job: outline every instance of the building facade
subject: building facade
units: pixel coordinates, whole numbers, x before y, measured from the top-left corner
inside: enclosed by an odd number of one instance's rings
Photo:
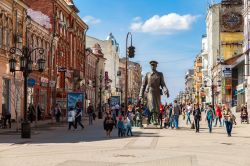
[[[58,1],[46,0],[39,1],[35,0],[24,0],[29,6],[32,10],[39,11],[48,17],[48,21],[52,26],[47,28],[53,37],[51,42],[53,46],[55,42],[56,47],[51,46],[52,53],[49,57],[49,66],[51,70],[49,73],[49,82],[51,86],[52,98],[53,106],[56,102],[61,104],[62,109],[65,111],[66,107],[66,93],[74,91],[83,91],[87,90],[83,88],[86,86],[80,82],[84,79],[85,59],[85,38],[88,27],[81,19],[78,15],[79,10],[77,8],[74,4],[72,0],[56,0]]]
[[[97,39],[93,37],[87,36],[86,41],[86,45],[87,47],[91,47],[95,44],[98,43],[102,49],[103,55],[104,53],[104,58],[106,59],[105,64],[105,72],[106,78],[108,75],[108,77],[106,81],[108,84],[106,87],[106,92],[107,96],[115,96],[119,95],[119,92],[117,92],[117,88],[119,87],[119,78],[118,74],[119,68],[119,60],[120,54],[119,45],[114,36],[110,33],[106,40],[103,40]]]
[[[128,61],[128,101],[134,103],[138,101],[139,94],[142,83],[142,69],[140,65],[140,64],[130,61]],[[122,98],[125,102],[125,87],[126,65],[126,58],[121,58],[120,61],[120,68],[121,74],[120,83],[123,94],[122,92]]]
[[[194,85],[194,69],[189,69],[186,74],[185,77],[185,86],[186,98],[185,102],[187,103],[188,102],[193,102],[194,98],[193,99]]]
[[[232,95],[233,97],[232,80],[237,79],[230,77],[232,74],[232,67],[227,65],[223,67],[224,62],[242,54],[243,39],[243,19],[242,14],[243,4],[241,0],[232,1],[230,0],[224,0],[219,4],[211,5],[208,10],[206,21],[207,31],[208,53],[208,76],[209,80],[208,82],[208,86],[213,87],[218,87],[214,93],[210,95],[215,97],[215,104],[223,104],[228,103],[231,107],[233,104]],[[225,72],[227,76],[225,78]]]
[[[22,116],[23,108],[22,110],[23,101],[20,99],[23,94],[23,78],[21,72],[17,72],[15,76],[10,72],[9,65],[10,53],[9,55],[10,48],[15,46],[21,49],[26,43],[25,36],[26,31],[27,5],[22,1],[2,0],[0,3],[0,93],[1,91],[0,100],[0,114],[2,114],[4,109],[5,110],[12,114],[11,115],[12,119],[16,119]]]
[[[243,51],[245,58],[245,84],[244,89],[245,87],[246,99],[248,111],[250,108],[250,74],[250,59],[249,52],[250,44],[249,42],[250,38],[249,34],[250,35],[249,27],[250,23],[250,0],[244,0],[244,7],[243,11],[244,23],[244,44]]]
[[[194,63],[194,94],[193,98],[195,99],[194,102],[197,103],[202,103],[201,95],[202,91],[201,92],[202,84],[202,57],[199,55],[198,55],[195,60]]]

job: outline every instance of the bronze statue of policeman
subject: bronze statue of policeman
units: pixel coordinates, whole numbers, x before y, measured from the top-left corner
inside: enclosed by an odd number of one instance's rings
[[[156,61],[150,61],[150,63],[152,71],[147,73],[146,74],[143,81],[140,91],[140,95],[139,96],[140,100],[142,100],[144,96],[144,93],[147,93],[147,104],[150,114],[148,118],[148,124],[152,122],[155,126],[157,123],[158,118],[159,114],[161,101],[161,95],[163,94],[169,97],[169,92],[167,87],[166,86],[164,79],[163,73],[156,70],[158,62]]]

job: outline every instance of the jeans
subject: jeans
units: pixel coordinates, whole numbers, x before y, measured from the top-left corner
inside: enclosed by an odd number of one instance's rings
[[[121,137],[123,136],[123,129],[122,128],[118,128],[118,136]]]
[[[200,124],[200,119],[196,118],[194,119],[195,121],[195,126],[196,132],[199,132],[200,126],[199,122]]]
[[[71,128],[71,126],[75,127],[74,124],[74,122],[70,122],[69,121],[68,126],[69,131]]]
[[[187,118],[186,123],[188,126],[188,121],[191,125],[190,113],[187,113]]]
[[[212,124],[213,120],[211,119],[207,119],[209,131],[211,134],[212,130]]]
[[[127,130],[127,136],[129,136],[129,132],[131,136],[133,136],[132,132],[132,128],[130,127],[128,127]]]
[[[158,124],[159,122],[161,129],[162,127],[162,114],[160,113],[158,117]]]
[[[169,121],[169,125],[172,129],[173,128],[175,127],[174,122],[174,118],[175,117],[171,116]]]
[[[178,125],[179,119],[179,115],[174,115],[174,124],[176,129],[180,128],[179,127]]]
[[[217,126],[217,123],[219,119],[220,125],[221,126],[222,126],[222,122],[220,117],[217,117],[216,119],[215,126]]]
[[[233,125],[233,123],[229,121],[225,121],[226,128],[228,136],[231,136],[232,129]]]

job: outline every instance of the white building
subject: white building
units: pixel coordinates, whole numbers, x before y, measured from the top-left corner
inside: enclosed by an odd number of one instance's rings
[[[221,58],[220,53],[220,24],[219,20],[220,10],[220,4],[216,4],[209,7],[206,19],[206,24],[207,40],[208,66],[208,75],[211,76],[211,69],[216,65],[219,58]]]
[[[208,86],[204,89],[206,93],[207,91],[206,98],[206,103],[212,103],[212,92],[211,87],[213,86],[214,76],[215,78],[213,71],[214,67],[219,63],[217,62],[223,61],[223,55],[221,55],[221,45],[220,40],[221,42],[220,35],[220,14],[221,4],[215,4],[210,6],[209,7],[207,12],[206,23],[206,31],[207,35],[206,40],[204,37],[203,41],[207,40],[207,51],[204,52],[204,54],[207,54],[207,64],[206,66],[204,62],[204,69],[205,71],[207,67],[207,73],[203,73],[206,74],[206,75],[203,82],[206,81]],[[205,57],[204,55],[204,59],[206,59]]]
[[[119,60],[120,54],[119,45],[113,35],[110,33],[106,40],[102,40],[94,38],[95,37],[86,36],[86,45],[87,49],[89,46],[90,48],[97,43],[101,46],[104,57],[106,59],[105,64],[105,72],[108,72],[108,75],[111,82],[110,84],[111,86],[109,90],[110,90],[110,95],[119,95],[117,91],[116,93],[116,88],[119,87],[119,79],[117,75],[119,68]]]
[[[250,70],[249,63],[250,65],[249,58],[250,60],[249,55],[250,42],[249,44],[250,36],[250,30],[249,32],[250,24],[250,0],[244,0],[244,8],[243,12],[244,22],[244,40],[243,52],[245,55],[245,64],[249,64],[247,65],[245,65],[245,78],[247,86],[246,91],[246,98],[248,110],[250,109],[250,79],[249,72]]]
[[[202,75],[203,85],[204,91],[206,95],[206,99],[205,102],[207,103],[211,103],[212,101],[212,99],[211,88],[206,86],[204,83],[204,81],[210,82],[208,81],[210,81],[209,70],[209,66],[208,49],[208,44],[207,35],[203,35],[202,38],[202,47],[200,55],[202,59]]]

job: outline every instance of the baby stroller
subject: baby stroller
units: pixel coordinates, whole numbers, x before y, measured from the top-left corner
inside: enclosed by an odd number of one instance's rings
[[[249,122],[248,113],[246,111],[242,111],[241,114],[241,123],[245,123],[249,124]]]

